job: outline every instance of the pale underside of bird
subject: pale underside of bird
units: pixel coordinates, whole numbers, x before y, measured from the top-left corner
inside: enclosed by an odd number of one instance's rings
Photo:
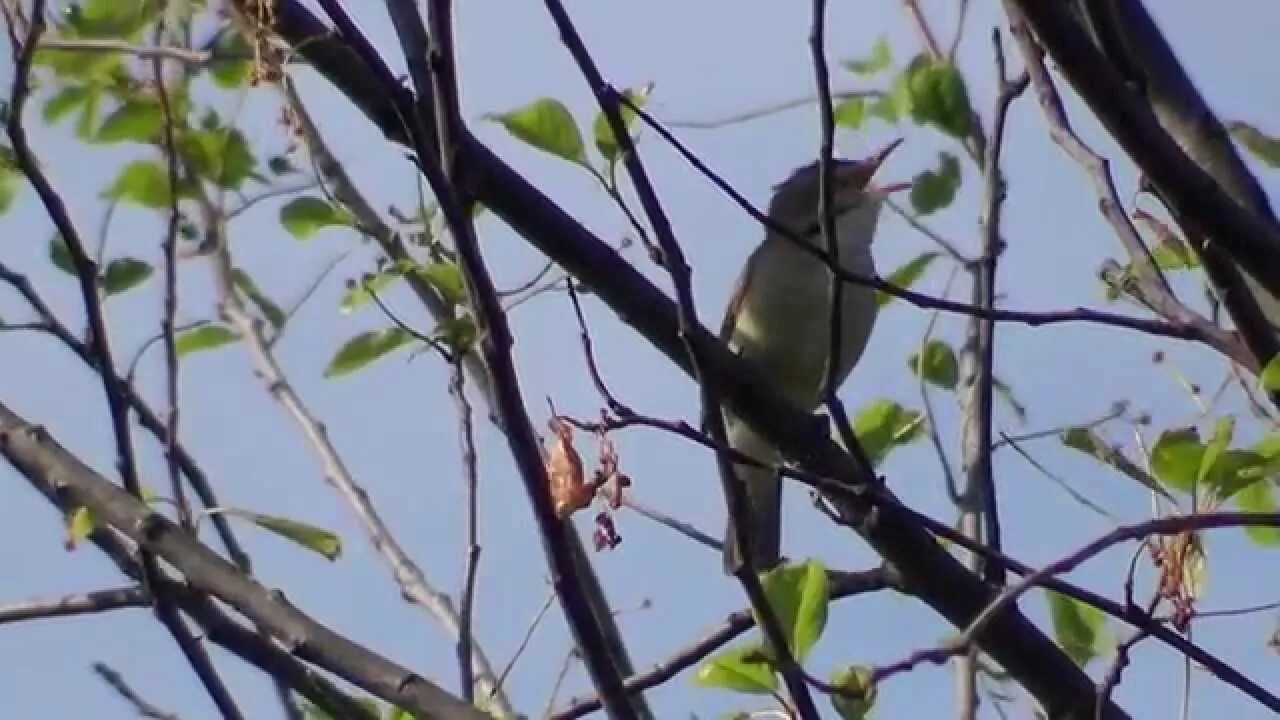
[[[812,412],[824,399],[831,342],[832,275],[825,261],[799,246],[798,241],[826,251],[826,242],[820,230],[819,170],[816,163],[799,168],[776,188],[768,210],[771,220],[791,231],[791,238],[769,229],[762,244],[751,254],[732,294],[721,333],[732,349],[773,382],[784,398],[803,411]],[[875,271],[872,246],[883,201],[889,193],[909,187],[902,183],[875,187],[870,184],[871,176],[896,146],[897,141],[865,161],[833,161],[832,174],[834,227],[840,265],[857,276],[872,276]],[[731,412],[724,413],[729,445],[766,466],[735,465],[735,476],[746,488],[748,540],[754,570],[765,570],[779,562],[781,483],[774,469],[782,459],[774,446]],[[838,388],[863,355],[878,313],[874,288],[846,281],[842,287],[840,352],[835,381]],[[727,572],[736,572],[742,565],[731,520],[726,535],[724,562]]]

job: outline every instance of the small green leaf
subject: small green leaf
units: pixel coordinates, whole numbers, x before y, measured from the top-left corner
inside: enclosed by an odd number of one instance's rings
[[[921,215],[927,215],[951,205],[962,180],[960,165],[955,155],[943,151],[939,156],[939,163],[936,169],[924,171],[916,176],[910,190],[910,200],[915,211]]]
[[[168,169],[154,161],[138,160],[129,163],[123,168],[105,194],[106,198],[154,209],[168,208],[171,203]]]
[[[249,58],[251,51],[242,34],[229,28],[219,34],[212,48],[215,59],[209,63],[208,68],[214,84],[223,89],[231,90],[245,86],[252,74],[253,66]]]
[[[867,117],[867,106],[866,99],[862,96],[851,96],[843,99],[833,107],[833,118],[836,125],[853,129],[861,128]]]
[[[593,123],[593,138],[596,146],[601,155],[611,163],[617,160],[620,148],[607,119],[602,112],[598,112]],[[626,89],[622,94],[632,103],[640,108],[644,107],[653,89],[652,83],[640,87]],[[624,124],[629,130],[638,115],[626,102],[619,102],[619,110]]]
[[[74,550],[78,544],[88,538],[97,527],[96,517],[87,506],[77,506],[66,518],[66,533],[65,546],[67,550]]]
[[[1073,427],[1063,431],[1060,435],[1061,442],[1067,447],[1077,450],[1093,457],[1103,463],[1108,465],[1151,490],[1172,501],[1172,497],[1157,481],[1119,451],[1104,442],[1092,429],[1085,427]]]
[[[854,433],[874,465],[878,465],[894,447],[910,443],[922,435],[924,428],[924,414],[917,410],[908,410],[896,402],[886,399],[878,399],[863,407],[853,421]]]
[[[1228,124],[1228,129],[1233,136],[1252,153],[1270,167],[1280,168],[1280,139],[1263,133],[1255,127],[1245,122],[1236,121]]]
[[[1199,266],[1199,259],[1188,247],[1181,237],[1160,219],[1141,209],[1136,209],[1133,213],[1133,218],[1149,230],[1156,237],[1156,243],[1152,246],[1151,253],[1152,258],[1158,267],[1165,270],[1178,270],[1191,269]],[[1131,265],[1125,268],[1126,273],[1131,271]]]
[[[349,314],[367,303],[372,301],[374,293],[379,293],[395,282],[403,278],[404,274],[400,267],[401,263],[397,263],[389,268],[373,273],[366,273],[357,281],[351,281],[340,299],[339,311],[344,314]]]
[[[355,371],[407,344],[413,339],[406,331],[398,327],[383,330],[363,332],[348,340],[333,357],[324,372],[326,378],[340,377]]]
[[[128,141],[143,143],[149,143],[160,134],[163,127],[164,119],[162,107],[154,97],[142,100],[128,100],[107,117],[96,133],[95,142],[106,144]]]
[[[712,656],[700,664],[693,677],[693,682],[701,687],[719,688],[754,694],[772,694],[777,688],[777,679],[761,645],[757,642],[728,649]]]
[[[52,125],[57,123],[60,119],[85,103],[90,95],[90,88],[80,85],[73,85],[61,89],[47,100],[42,110],[42,118],[48,124]]]
[[[930,265],[939,257],[940,253],[932,251],[927,251],[916,256],[893,271],[885,280],[893,286],[904,289],[912,287],[923,275]],[[893,301],[894,296],[878,290],[876,300],[878,306],[882,307]]]
[[[177,355],[182,357],[195,352],[215,349],[235,342],[239,337],[238,333],[226,326],[210,323],[178,333],[175,339]]]
[[[769,603],[786,637],[794,658],[800,662],[821,636],[826,623],[829,599],[829,585],[825,568],[818,560],[810,560],[800,564],[792,563],[775,567],[762,577],[762,586]]]
[[[913,121],[919,124],[930,124],[957,139],[962,139],[970,133],[973,119],[971,106],[963,76],[957,68],[946,60],[931,60],[921,54],[904,70],[909,110]]]
[[[1235,422],[1234,417],[1224,416],[1217,419],[1215,423],[1213,433],[1201,457],[1196,476],[1197,482],[1203,485],[1218,462],[1223,453],[1228,448],[1234,435]]]
[[[1103,613],[1099,609],[1052,590],[1047,590],[1046,593],[1056,638],[1067,654],[1082,668],[1091,660],[1104,652],[1108,644]]]
[[[1280,353],[1269,360],[1262,370],[1259,376],[1259,381],[1260,385],[1265,392],[1280,392]]]
[[[332,561],[338,558],[342,551],[341,539],[333,533],[320,527],[278,516],[264,514],[242,509],[225,507],[219,509],[222,514],[230,515],[248,520],[262,528],[275,533],[317,553]]]
[[[418,273],[440,292],[443,299],[448,303],[455,306],[462,304],[466,299],[464,279],[458,266],[454,262],[443,261],[430,264],[419,269]]]
[[[353,222],[348,212],[332,205],[318,197],[305,196],[293,199],[280,209],[280,221],[283,227],[298,240],[306,240],[325,227],[342,226],[350,226]]]
[[[1215,503],[1226,501],[1252,484],[1263,482],[1280,465],[1250,450],[1228,449],[1221,453],[1201,481],[1202,485],[1212,492],[1211,501]]]
[[[870,54],[863,58],[847,60],[842,63],[845,68],[856,75],[866,76],[874,74],[888,67],[891,62],[891,53],[887,38],[880,36],[873,46]]]
[[[19,187],[19,174],[7,167],[0,166],[0,215],[4,215],[12,206],[17,194]]]
[[[830,694],[832,706],[843,720],[864,720],[874,705],[877,694],[877,687],[871,683],[872,669],[866,666],[847,666],[836,671],[832,676],[830,683],[834,688],[863,694],[861,698],[835,693]]]
[[[67,274],[74,276],[78,274],[70,252],[61,234],[55,233],[51,239],[49,246],[49,258],[53,265]]]
[[[226,189],[238,189],[252,176],[257,162],[250,149],[246,138],[238,129],[219,127],[216,115],[206,117],[206,123],[214,127],[187,131],[179,138],[178,145],[180,152],[192,165],[200,177]]]
[[[908,362],[908,366],[917,376],[921,376],[927,381],[945,389],[954,390],[958,382],[959,376],[959,366],[954,350],[946,343],[940,340],[934,339],[928,341],[923,350],[923,356],[919,353],[912,354]]]
[[[499,122],[515,137],[539,149],[578,164],[585,164],[586,158],[582,136],[571,114],[560,101],[550,98],[542,98],[528,105],[505,113],[489,114],[485,118]]]
[[[1167,430],[1160,435],[1150,452],[1150,465],[1154,474],[1165,486],[1186,492],[1191,492],[1195,486],[1201,462],[1205,449],[1195,428],[1189,427],[1178,429]]]
[[[472,319],[464,315],[456,318],[447,318],[440,321],[433,332],[433,337],[447,345],[456,352],[464,352],[470,349],[476,338],[476,328]]]
[[[153,271],[152,266],[147,262],[133,258],[117,258],[109,262],[103,274],[102,286],[108,296],[122,294],[144,283],[151,275]]]
[[[1252,483],[1240,490],[1235,496],[1235,503],[1240,510],[1245,512],[1274,513],[1279,509],[1270,483],[1263,480]],[[1254,525],[1245,527],[1246,534],[1257,544],[1267,546],[1280,546],[1280,528],[1269,526]]]
[[[239,267],[233,269],[232,276],[234,286],[242,292],[258,309],[274,329],[278,330],[283,327],[287,319],[283,310],[272,300],[262,292],[250,276]]]

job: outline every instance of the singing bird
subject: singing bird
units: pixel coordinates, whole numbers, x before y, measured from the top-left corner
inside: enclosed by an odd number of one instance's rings
[[[721,338],[771,380],[786,399],[801,409],[811,413],[823,400],[829,357],[833,277],[824,261],[798,246],[795,240],[769,228],[762,243],[752,252],[734,288],[721,330]],[[875,273],[872,246],[882,206],[889,193],[910,187],[908,182],[875,187],[870,179],[902,140],[897,140],[866,160],[833,160],[830,176],[840,266],[865,277]],[[765,464],[766,468],[736,464],[736,477],[745,484],[753,567],[765,571],[779,562],[781,483],[772,468],[781,460],[778,450],[734,414],[725,412],[727,439],[731,447]],[[816,162],[797,169],[775,189],[768,211],[769,217],[798,240],[826,252],[820,221],[819,169]],[[842,384],[864,352],[877,315],[875,289],[846,281],[842,290],[841,345],[836,385]],[[726,571],[734,573],[742,566],[731,521],[725,537],[724,560]]]

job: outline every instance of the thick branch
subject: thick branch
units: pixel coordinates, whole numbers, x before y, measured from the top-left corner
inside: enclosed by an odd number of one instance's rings
[[[342,637],[288,604],[146,505],[93,471],[61,446],[41,428],[31,425],[0,403],[0,452],[35,488],[64,507],[87,506],[100,521],[176,568],[191,586],[218,598],[266,629],[295,656],[326,669],[373,694],[410,711],[447,720],[482,720],[487,716],[422,677]]]

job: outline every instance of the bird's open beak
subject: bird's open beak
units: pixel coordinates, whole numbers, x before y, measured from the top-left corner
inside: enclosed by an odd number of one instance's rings
[[[869,171],[869,177],[873,175],[883,163],[903,142],[903,138],[898,138],[890,143],[884,148],[866,161]],[[912,182],[900,182],[873,186],[868,182],[869,188],[880,192],[886,195],[892,193],[908,189],[912,186]]]

